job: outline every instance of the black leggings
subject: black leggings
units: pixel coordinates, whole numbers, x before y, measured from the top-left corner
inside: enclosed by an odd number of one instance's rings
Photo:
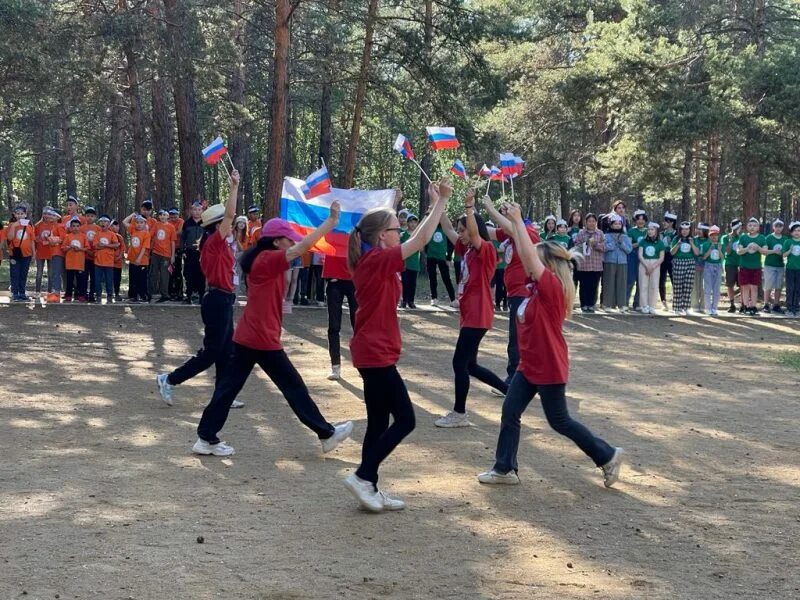
[[[349,308],[349,315],[351,326],[354,330],[357,305],[354,285],[351,280],[330,280],[327,285],[328,336],[329,353],[332,366],[341,365],[340,340],[340,332],[341,328],[344,298],[347,297]]]
[[[455,293],[451,279],[448,265],[446,260],[441,259],[427,258],[426,263],[429,280],[431,295],[432,299],[438,299],[438,292],[436,270],[438,268],[447,291],[451,303],[455,298]]]
[[[488,329],[461,327],[452,362],[455,378],[455,398],[454,411],[462,414],[466,412],[466,402],[470,386],[470,375],[505,394],[509,386],[504,381],[492,372],[477,363],[477,356],[480,343]]]
[[[327,439],[333,435],[334,427],[324,419],[317,406],[311,398],[305,384],[283,350],[263,351],[253,349],[234,343],[231,361],[226,369],[222,378],[217,381],[211,401],[204,411],[197,429],[198,437],[212,444],[220,442],[217,435],[226,422],[231,404],[245,384],[254,366],[258,364],[279,389],[300,421],[321,439]]]
[[[507,308],[507,294],[504,282],[504,273],[505,269],[496,269],[493,279],[493,284],[495,288],[495,305],[498,309],[502,306]]]
[[[661,302],[667,302],[666,287],[667,275],[674,286],[673,277],[672,256],[668,250],[665,254],[665,258],[660,270],[659,285],[659,291]]]
[[[405,304],[415,304],[415,299],[418,275],[418,271],[412,270],[407,268],[401,273],[402,289],[402,299]]]
[[[355,474],[360,478],[372,482],[377,491],[378,469],[381,463],[415,427],[415,413],[404,382],[394,365],[386,367],[358,369],[364,383],[364,395],[367,412],[367,427],[362,450],[362,462]],[[390,415],[394,421],[389,425]]]
[[[579,289],[580,307],[594,307],[597,302],[599,284],[602,277],[602,271],[577,271],[577,276],[580,283]]]

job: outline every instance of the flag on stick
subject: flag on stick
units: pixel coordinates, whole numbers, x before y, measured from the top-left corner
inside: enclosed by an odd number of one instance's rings
[[[491,169],[484,163],[482,167],[478,170],[478,173],[479,177],[490,177],[491,175]]]
[[[467,177],[465,168],[463,164],[460,160],[456,159],[453,165],[449,170],[458,177],[462,178],[465,181]]]
[[[407,138],[403,134],[399,134],[394,144],[393,149],[399,153],[405,158],[409,160],[414,160],[414,153],[411,145]]]
[[[306,198],[309,199],[326,194],[330,193],[331,189],[331,180],[327,168],[324,166],[310,175],[309,175],[301,189]]]
[[[455,133],[455,128],[451,127],[426,127],[428,139],[431,144],[431,148],[435,151],[458,148],[460,144],[457,139]]]
[[[227,149],[222,138],[219,136],[201,151],[207,164],[214,166],[220,161],[221,157],[227,153]]]

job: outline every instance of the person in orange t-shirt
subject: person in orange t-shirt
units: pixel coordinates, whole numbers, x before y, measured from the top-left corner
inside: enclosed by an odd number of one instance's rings
[[[7,232],[3,223],[0,220],[0,264],[2,264],[2,260],[5,252],[7,252]]]
[[[116,234],[119,245],[115,250],[113,284],[116,303],[122,302],[122,298],[120,294],[122,271],[124,263],[126,248],[125,240],[123,235],[119,233],[120,229],[119,222],[115,219],[111,221],[110,230]]]
[[[89,206],[84,209],[84,213],[86,221],[81,230],[86,236],[89,243],[89,249],[86,255],[86,266],[85,271],[87,279],[87,289],[89,302],[95,302],[95,293],[96,279],[94,265],[94,251],[92,245],[95,235],[100,231],[100,227],[96,223],[97,214],[95,208]]]
[[[95,282],[95,303],[101,303],[103,287],[105,287],[107,303],[111,303],[113,299],[113,284],[115,252],[119,245],[117,234],[109,229],[111,218],[103,214],[98,220],[99,229],[91,243],[94,254]]]
[[[52,294],[52,282],[53,278],[52,265],[51,261],[53,253],[52,247],[49,243],[49,238],[54,228],[59,224],[57,219],[53,214],[53,209],[47,205],[42,212],[42,218],[34,226],[35,235],[36,261],[35,292],[37,295],[41,295],[41,287],[45,266],[47,267],[48,279],[48,292]]]
[[[179,216],[181,214],[177,208],[172,208],[168,210],[169,216],[169,223],[172,224],[176,231],[176,249],[175,258],[170,276],[168,285],[170,301],[180,301],[182,298],[183,282],[183,253],[181,247],[181,240],[184,224],[184,219]]]
[[[69,229],[64,238],[62,249],[64,253],[65,269],[66,278],[64,303],[72,302],[73,295],[77,296],[77,302],[86,302],[86,285],[87,279],[85,270],[86,264],[86,254],[89,249],[89,243],[86,236],[81,230],[81,223],[77,215],[69,223]]]
[[[158,222],[150,228],[152,250],[149,275],[149,292],[151,297],[160,296],[156,303],[169,302],[169,279],[174,261],[177,238],[175,229],[168,221],[169,216],[167,210],[161,209],[158,213]]]
[[[27,205],[18,205],[14,210],[15,221],[9,224],[7,231],[7,241],[10,258],[10,272],[12,295],[12,301],[26,301],[30,299],[26,294],[26,285],[31,262],[35,259],[35,231],[27,216]]]
[[[51,254],[50,263],[48,269],[48,288],[49,292],[47,298],[47,303],[59,303],[61,299],[61,295],[64,272],[64,254],[62,248],[62,244],[67,232],[65,226],[61,224],[61,216],[55,209],[51,209],[51,217],[54,222],[54,226],[47,239]]]
[[[67,210],[66,214],[60,219],[66,231],[69,227],[70,221],[74,218],[78,218],[82,226],[87,223],[86,218],[79,215],[79,204],[77,199],[75,196],[69,195],[66,204]]]
[[[146,217],[139,215],[130,215],[123,223],[129,222],[129,218],[136,221],[129,226],[130,240],[127,256],[129,263],[129,301],[133,303],[146,302],[150,300],[147,287],[147,275],[150,259],[151,236],[148,227]]]

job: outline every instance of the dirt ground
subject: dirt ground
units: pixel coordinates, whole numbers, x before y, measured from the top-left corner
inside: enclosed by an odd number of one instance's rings
[[[179,387],[172,409],[158,401],[153,374],[177,365],[198,346],[202,334],[197,307],[31,306],[0,306],[0,399],[3,457],[0,474],[0,599],[34,598],[131,599],[470,598],[659,598],[663,599],[800,598],[800,460],[798,372],[779,359],[798,349],[798,320],[653,318],[612,315],[579,316],[566,327],[573,360],[569,393],[572,410],[592,430],[628,451],[629,461],[615,490],[604,489],[599,471],[576,447],[550,430],[535,402],[524,419],[520,457],[522,486],[503,488],[480,486],[474,476],[492,464],[501,403],[483,384],[474,384],[468,402],[474,428],[437,430],[432,421],[452,405],[450,355],[458,329],[452,311],[431,309],[401,316],[406,351],[401,366],[417,410],[418,428],[383,466],[381,484],[409,503],[405,512],[371,516],[359,510],[341,483],[357,464],[366,421],[358,376],[345,357],[344,381],[328,382],[324,310],[307,308],[288,317],[284,339],[289,353],[329,421],[354,420],[354,438],[324,459],[315,437],[294,418],[281,396],[262,374],[250,379],[241,397],[247,407],[232,413],[222,436],[238,450],[229,460],[190,454],[199,416],[212,391],[213,372]],[[481,362],[499,372],[504,366],[506,317],[500,316],[483,344]]]

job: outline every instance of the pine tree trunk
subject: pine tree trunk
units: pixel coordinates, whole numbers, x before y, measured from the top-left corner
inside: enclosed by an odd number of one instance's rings
[[[147,157],[146,136],[139,85],[139,79],[137,63],[135,54],[131,46],[127,46],[124,50],[126,62],[127,88],[131,117],[131,139],[132,137],[136,187],[135,194],[135,200],[137,207],[150,196],[152,186],[150,182],[150,175]]]
[[[175,204],[174,189],[175,174],[174,169],[174,159],[175,161],[173,126],[168,101],[168,87],[164,79],[157,75],[153,78],[151,91],[152,101],[152,119],[153,153],[155,172],[155,182],[153,198],[158,207],[172,208]]]
[[[570,208],[569,187],[567,179],[562,165],[560,165],[558,171],[559,198],[560,198],[560,216],[565,219],[568,217]]]
[[[350,139],[348,144],[344,167],[344,188],[349,188],[353,186],[357,150],[360,134],[360,129],[366,95],[373,41],[374,28],[377,17],[379,0],[370,0],[365,30],[364,45],[358,79],[354,104],[353,119]]]
[[[31,203],[34,214],[38,215],[41,209],[42,201],[46,194],[47,176],[47,162],[48,152],[46,147],[47,135],[47,130],[45,121],[42,117],[35,131],[34,152],[35,156],[34,169],[34,187],[33,185],[34,196]]]
[[[744,170],[743,175],[743,218],[748,219],[754,216],[758,217],[760,211],[759,202],[761,182],[760,164],[755,157],[747,157],[743,166]]]
[[[682,172],[681,214],[678,216],[682,220],[690,219],[691,193],[691,180],[693,155],[691,146],[687,146],[684,151],[684,162]]]
[[[709,137],[708,144],[708,155],[707,184],[706,216],[709,224],[717,222],[717,214],[719,195],[720,155],[720,139],[718,134],[713,134]]]
[[[56,207],[59,203],[59,196],[61,183],[62,157],[64,144],[63,137],[63,131],[60,127],[53,129],[51,133],[52,147],[62,149],[61,151],[48,152],[48,167],[49,171],[46,189],[47,189],[46,203]]]
[[[240,173],[242,180],[238,190],[237,207],[241,213],[244,204],[252,201],[252,171],[250,165],[250,140],[247,132],[248,124],[242,122],[241,117],[237,120],[237,125],[231,135],[230,155],[234,165]],[[232,103],[239,107],[239,113],[243,116],[245,105],[245,81],[244,34],[243,4],[242,0],[235,0],[234,5],[235,20],[234,29],[234,46],[236,53],[236,62],[230,76],[229,89],[229,98]]]
[[[285,141],[287,118],[288,90],[288,65],[290,41],[290,22],[291,4],[289,0],[276,0],[275,15],[274,58],[269,155],[263,213],[268,217],[275,217],[279,212],[279,205],[285,169]]]
[[[121,94],[117,94],[112,97],[109,147],[106,162],[105,189],[105,199],[107,211],[119,220],[123,219],[128,213],[126,199],[125,184],[124,132],[126,124],[124,100]]]
[[[5,203],[8,208],[8,212],[11,213],[13,209],[13,198],[14,193],[13,184],[13,154],[10,145],[6,144],[0,144],[0,179],[3,189],[3,195],[5,198]]]
[[[75,195],[77,191],[77,187],[75,169],[75,160],[72,136],[72,130],[71,117],[69,113],[69,108],[66,104],[62,104],[61,111],[61,123],[62,147],[64,163],[65,181],[67,195]]]

